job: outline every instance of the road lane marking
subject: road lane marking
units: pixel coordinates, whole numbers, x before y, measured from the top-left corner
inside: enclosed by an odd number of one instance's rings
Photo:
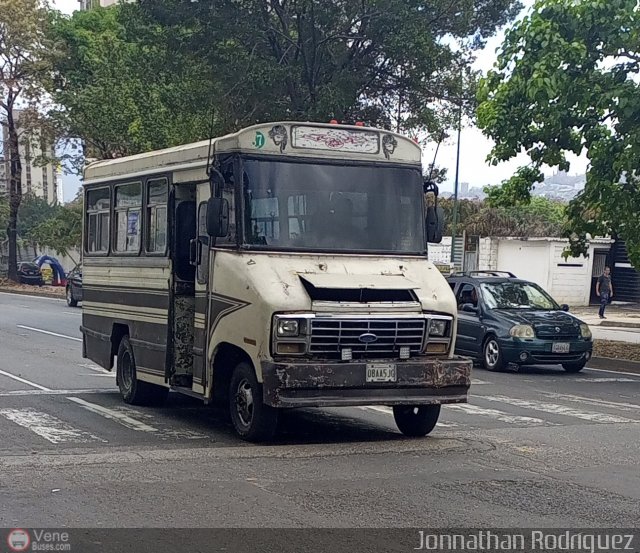
[[[153,433],[158,432],[158,429],[134,418],[128,415],[84,400],[76,397],[67,397],[67,399],[79,405],[89,411],[114,421],[130,429],[138,431]]]
[[[546,395],[554,399],[562,399],[574,402],[589,404],[602,407],[606,407],[626,411],[636,411],[640,410],[640,405],[631,403],[608,401],[595,398],[591,398],[567,394],[547,393]]]
[[[472,378],[471,383],[473,385],[485,385],[490,383],[476,378]]]
[[[476,396],[488,401],[504,403],[518,407],[560,415],[578,418],[592,422],[608,424],[619,423],[638,423],[639,421],[615,415],[604,414],[591,411],[580,411],[566,406],[550,403],[526,400],[504,396]]]
[[[2,375],[22,383],[33,387],[38,389],[42,391],[50,392],[52,390],[48,388],[35,383],[20,377],[4,371],[0,369],[0,375]]]
[[[106,441],[88,432],[73,427],[67,423],[53,416],[29,408],[19,409],[7,409],[0,409],[0,415],[20,426],[24,427],[50,442],[54,444],[67,443],[82,443],[101,442],[106,443]]]
[[[386,415],[393,415],[393,411],[392,408],[383,406],[363,406],[359,409],[366,410],[370,410],[382,413]],[[439,422],[435,425],[444,428],[454,428],[459,426],[455,423],[449,423]]]
[[[571,380],[574,382],[602,383],[611,382],[638,382],[636,379],[626,378],[598,377],[596,378],[578,378]]]
[[[635,380],[640,379],[640,374],[636,373],[620,371],[601,369],[586,367],[585,372],[581,373],[584,375],[587,371],[602,372],[612,374],[622,375],[635,377],[637,379]]]
[[[74,337],[53,332],[41,329],[39,329],[23,325],[15,325],[19,328],[27,330],[53,336],[62,338],[75,341],[81,342],[83,340],[80,338]]]
[[[24,396],[32,396],[65,395],[74,395],[115,394],[119,394],[119,391],[108,388],[102,389],[67,389],[55,390],[47,389],[6,391],[0,392],[0,397],[11,397],[15,396],[19,397]]]
[[[168,428],[160,421],[156,420],[153,414],[142,412],[127,406],[123,405],[112,408],[114,411],[128,415],[149,421],[153,421],[161,427],[158,436],[163,439],[170,438],[185,439],[192,440],[209,438],[206,435],[192,430]]]
[[[65,302],[65,298],[54,298],[46,296],[38,296],[26,294],[21,294],[17,293],[0,291],[0,294],[16,297],[23,298],[27,298],[39,300],[49,300],[59,302]]]
[[[88,363],[83,364],[78,364],[79,367],[86,368],[99,374],[91,375],[84,374],[80,376],[102,376],[116,378],[116,371],[108,371],[96,365]]]
[[[503,411],[489,408],[485,408],[470,404],[455,404],[453,405],[446,405],[447,409],[453,409],[469,415],[486,416],[504,422],[512,424],[523,424],[540,426],[547,425],[554,425],[556,424],[534,417],[512,415]]]

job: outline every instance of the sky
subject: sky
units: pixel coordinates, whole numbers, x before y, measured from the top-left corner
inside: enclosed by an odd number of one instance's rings
[[[492,142],[483,135],[471,122],[466,121],[461,134],[460,152],[459,182],[468,182],[470,187],[500,184],[504,180],[510,177],[519,166],[528,163],[528,158],[524,155],[495,167],[487,164],[486,159],[492,147]],[[441,190],[453,191],[454,186],[456,159],[456,136],[454,132],[452,137],[440,146],[436,166],[448,168],[447,182],[443,183]],[[486,72],[491,68],[496,58],[496,50],[501,43],[504,36],[502,30],[489,40],[483,50],[477,54],[475,68]],[[80,185],[79,178],[69,175],[64,175],[64,202],[73,199]],[[54,6],[65,13],[71,13],[79,7],[79,0],[53,0]],[[585,172],[587,163],[585,158],[568,157],[571,164],[570,174],[580,174]],[[433,160],[436,144],[435,138],[425,146],[423,161],[424,167],[429,167]],[[523,0],[525,9],[533,5],[533,0]]]

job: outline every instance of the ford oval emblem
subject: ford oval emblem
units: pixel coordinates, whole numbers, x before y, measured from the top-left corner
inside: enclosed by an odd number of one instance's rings
[[[367,344],[376,342],[378,339],[377,335],[376,335],[372,333],[365,333],[361,335],[358,338],[361,343],[363,343]]]

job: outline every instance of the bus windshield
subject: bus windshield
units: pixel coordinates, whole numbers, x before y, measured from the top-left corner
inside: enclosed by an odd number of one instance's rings
[[[245,203],[244,226],[246,243],[258,247],[310,250],[356,250],[410,253],[422,253],[425,249],[422,184],[421,174],[419,168],[386,167],[367,165],[333,165],[320,163],[244,160],[244,189]]]

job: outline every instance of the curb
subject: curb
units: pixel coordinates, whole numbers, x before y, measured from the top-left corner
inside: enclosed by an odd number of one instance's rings
[[[602,369],[617,372],[631,372],[640,374],[640,362],[606,357],[597,357],[593,356],[587,364],[587,368]]]
[[[0,288],[0,293],[3,293],[19,295],[24,295],[38,297],[43,297],[51,299],[56,299],[65,300],[65,295],[60,295],[54,294],[50,292],[44,292],[36,290],[22,290],[8,289]],[[37,286],[33,288],[38,288]]]
[[[602,327],[625,328],[636,328],[640,329],[640,322],[631,322],[609,321],[605,321],[600,322],[598,326]]]

